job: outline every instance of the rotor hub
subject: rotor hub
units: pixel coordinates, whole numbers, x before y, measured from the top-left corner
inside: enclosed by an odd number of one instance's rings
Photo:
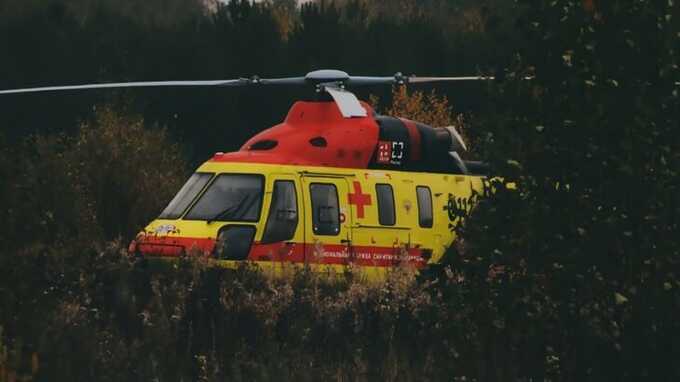
[[[318,70],[307,73],[305,77],[305,81],[309,83],[315,84],[330,83],[343,83],[351,78],[350,77],[349,74],[343,71],[338,70],[326,69]]]

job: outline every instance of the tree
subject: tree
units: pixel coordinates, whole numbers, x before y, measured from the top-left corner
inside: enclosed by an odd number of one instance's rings
[[[546,1],[529,6],[522,21],[531,48],[519,51],[517,65],[508,69],[510,81],[500,87],[489,114],[468,131],[483,143],[483,150],[505,182],[514,182],[515,191],[499,184],[492,200],[479,206],[463,228],[455,268],[464,270],[469,289],[489,303],[478,307],[479,318],[501,322],[496,333],[510,342],[487,346],[510,349],[521,345],[527,352],[504,371],[506,380],[529,373],[537,378],[637,380],[641,378],[674,379],[680,376],[670,338],[680,337],[680,325],[670,317],[680,310],[680,242],[671,238],[680,237],[680,198],[677,169],[680,164],[680,142],[677,131],[679,70],[677,64],[678,8],[671,2],[610,2]],[[529,364],[542,359],[543,368],[522,368],[522,359]],[[518,339],[511,333],[524,333]]]
[[[450,105],[447,97],[437,95],[434,90],[427,95],[421,91],[414,91],[409,94],[407,87],[402,86],[398,87],[394,87],[392,91],[392,103],[382,113],[393,116],[402,117],[437,127],[441,127],[455,125],[462,128],[462,116],[454,114],[453,107]],[[379,100],[376,96],[371,96],[371,102],[374,106],[379,104]]]

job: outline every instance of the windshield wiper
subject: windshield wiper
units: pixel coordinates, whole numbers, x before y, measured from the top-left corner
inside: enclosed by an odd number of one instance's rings
[[[207,224],[209,224],[214,221],[225,216],[227,216],[237,211],[246,200],[249,196],[248,194],[244,194],[237,203],[234,204],[228,207],[217,214],[211,218],[207,220]]]
[[[254,193],[253,194],[249,194],[247,195],[245,200],[241,202],[246,204],[244,209],[243,209],[239,215],[234,216],[234,220],[239,220],[243,218],[245,214],[249,211],[253,204],[257,199],[258,198],[258,194]],[[253,197],[249,200],[247,200],[251,197]]]

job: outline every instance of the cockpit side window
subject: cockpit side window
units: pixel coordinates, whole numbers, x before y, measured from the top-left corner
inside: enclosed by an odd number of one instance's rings
[[[193,200],[207,184],[214,174],[210,173],[194,173],[187,181],[176,195],[162,212],[159,217],[161,219],[176,219],[180,217]]]
[[[219,174],[208,187],[200,198],[189,211],[183,219],[188,220],[225,221],[254,222],[259,220],[262,202],[264,177],[260,175],[246,174]]]
[[[269,213],[264,233],[261,241],[263,244],[279,242],[292,239],[297,228],[298,222],[298,216],[297,199],[295,185],[293,181],[285,181],[275,181]]]

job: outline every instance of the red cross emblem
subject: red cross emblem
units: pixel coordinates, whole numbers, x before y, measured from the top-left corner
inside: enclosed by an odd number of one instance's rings
[[[357,205],[357,218],[364,218],[364,206],[371,205],[371,194],[363,194],[362,191],[360,182],[354,180],[353,184],[354,194],[348,194],[349,204]]]

